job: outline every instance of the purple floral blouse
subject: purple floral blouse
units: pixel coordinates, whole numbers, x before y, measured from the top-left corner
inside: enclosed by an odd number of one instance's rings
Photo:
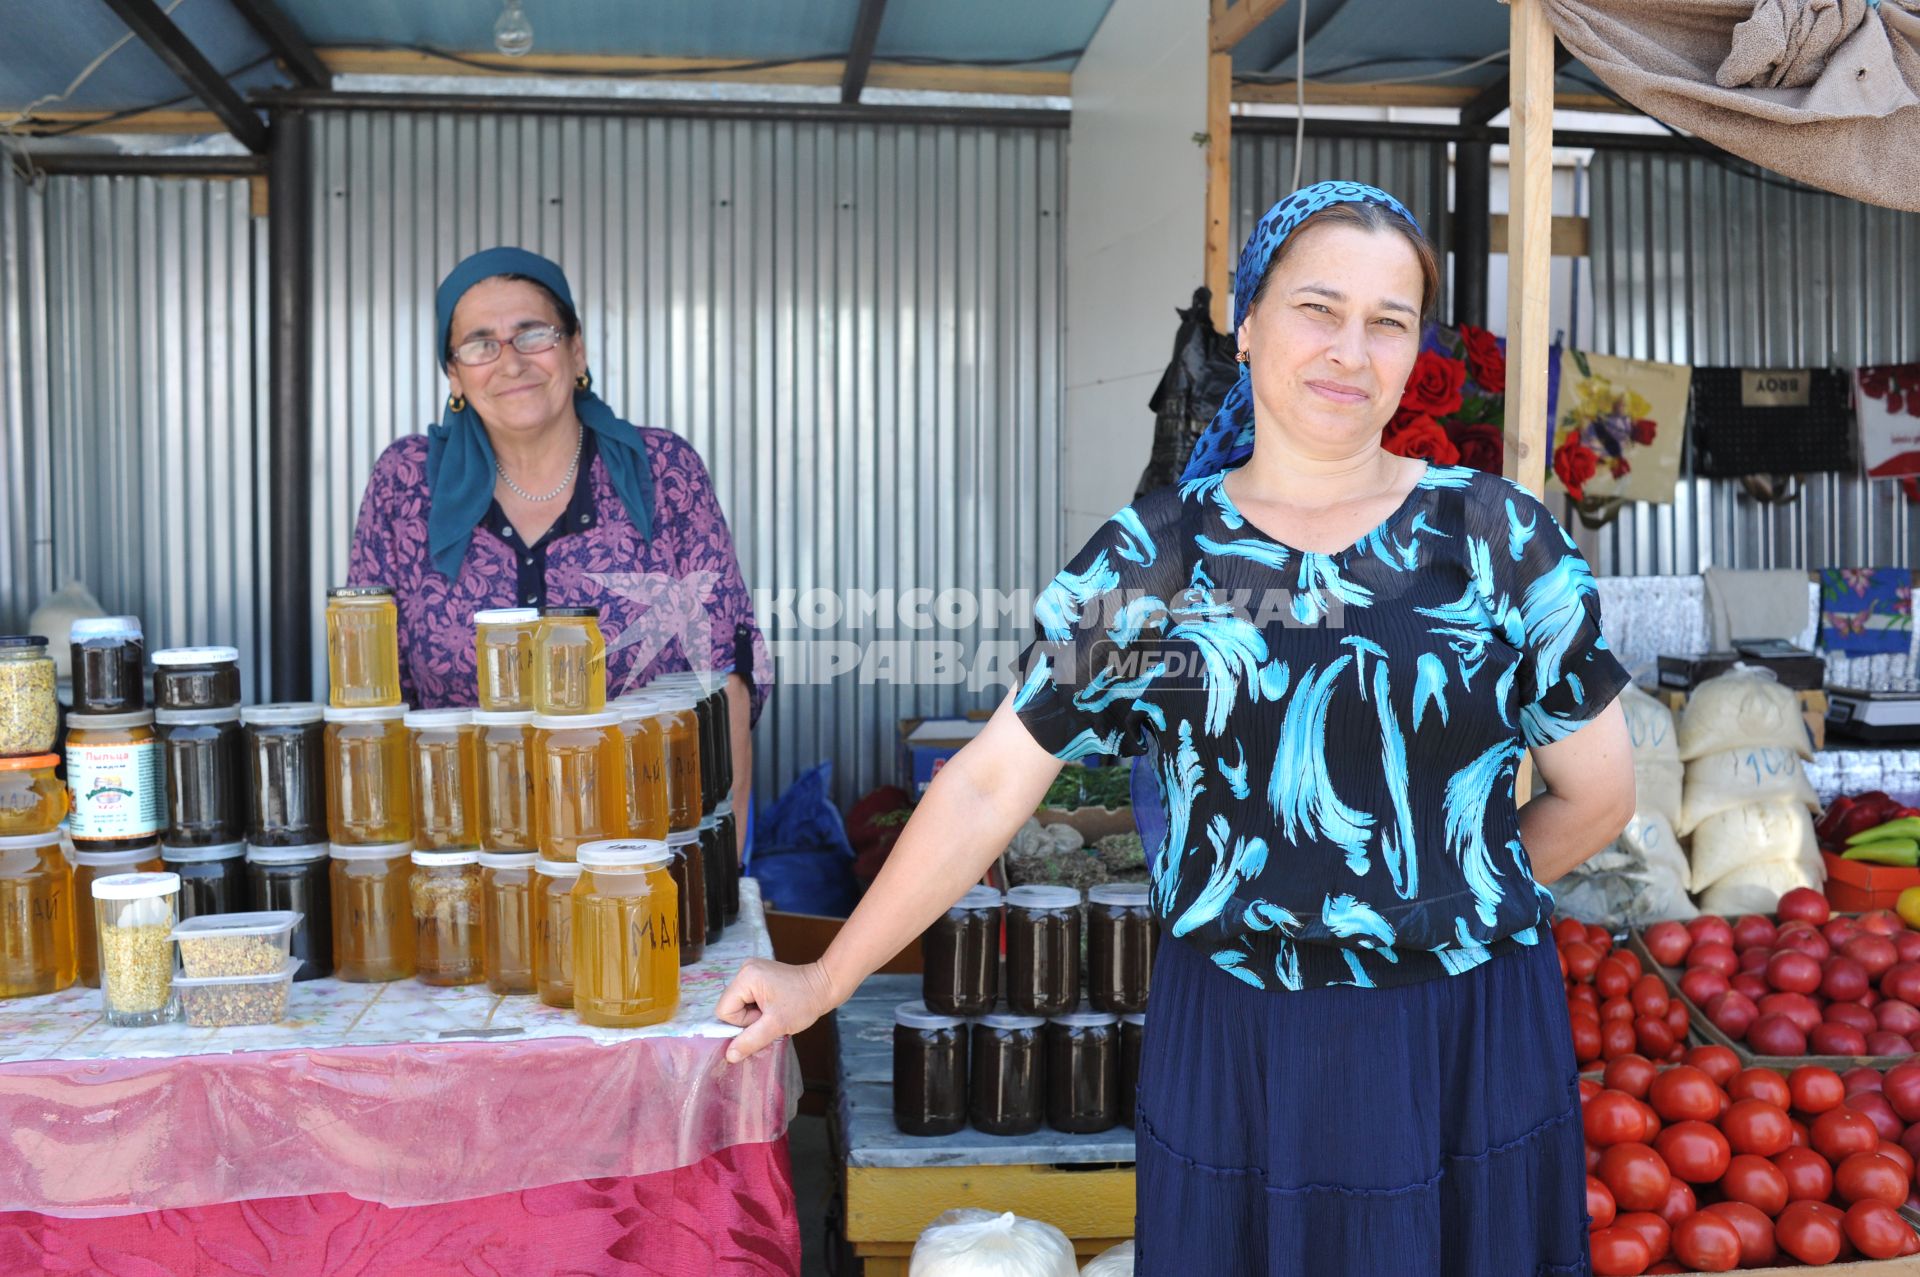
[[[378,458],[365,489],[350,553],[349,585],[391,585],[398,605],[401,678],[406,701],[417,707],[471,706],[477,701],[474,611],[519,606],[596,606],[608,649],[608,695],[640,686],[657,674],[694,667],[733,671],[742,647],[752,650],[751,713],[757,721],[772,680],[767,646],[755,620],[731,536],[704,464],[693,446],[669,430],[641,427],[654,480],[654,538],[642,541],[591,447],[586,476],[566,511],[535,547],[522,545],[496,502],[474,532],[457,580],[450,580],[434,567],[428,549],[427,439],[421,434],[398,439]]]

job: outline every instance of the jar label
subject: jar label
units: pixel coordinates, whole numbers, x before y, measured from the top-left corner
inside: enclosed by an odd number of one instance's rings
[[[72,797],[71,834],[78,839],[108,839],[146,837],[158,833],[161,827],[158,742],[99,744],[68,744],[66,755],[67,778]]]

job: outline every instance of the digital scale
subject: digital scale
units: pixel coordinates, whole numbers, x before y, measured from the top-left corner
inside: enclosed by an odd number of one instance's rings
[[[1828,687],[1827,724],[1831,732],[1864,741],[1890,743],[1920,742],[1920,684],[1912,680],[1899,680],[1892,688],[1871,690],[1839,687]]]

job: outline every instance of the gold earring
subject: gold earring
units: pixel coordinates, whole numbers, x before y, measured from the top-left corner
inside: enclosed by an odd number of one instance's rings
[[[1235,361],[1240,364],[1248,364],[1250,361],[1250,353],[1243,349],[1236,352]]]
[[[457,413],[464,412],[467,407],[467,402],[463,396],[459,395],[451,395],[448,400],[448,407],[451,412]]]
[[[578,389],[584,391],[590,389],[592,384],[591,377],[589,373],[584,372],[576,378],[576,385]]]

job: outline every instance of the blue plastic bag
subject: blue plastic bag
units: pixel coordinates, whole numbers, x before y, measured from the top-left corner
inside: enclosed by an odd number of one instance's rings
[[[858,900],[858,888],[852,872],[854,855],[840,814],[830,798],[831,763],[821,763],[798,778],[784,793],[758,811],[744,872],[758,881],[767,906],[786,912],[839,917],[849,916]]]

